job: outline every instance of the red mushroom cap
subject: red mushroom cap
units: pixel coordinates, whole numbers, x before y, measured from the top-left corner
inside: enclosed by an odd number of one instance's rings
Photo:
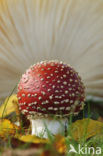
[[[79,77],[77,72],[69,65],[56,61],[43,61],[32,66],[23,74],[19,84],[18,85],[18,93],[17,93],[19,104],[19,108],[23,114],[27,115],[27,117],[47,117],[51,115],[53,115],[63,117],[67,116],[71,114],[78,114],[78,113],[82,108],[84,103],[85,95],[84,86],[82,82],[81,83],[81,78]]]

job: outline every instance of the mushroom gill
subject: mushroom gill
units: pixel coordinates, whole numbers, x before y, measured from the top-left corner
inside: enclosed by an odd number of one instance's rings
[[[49,60],[56,59],[61,60],[72,65],[79,73],[84,81],[86,87],[86,91],[87,95],[96,97],[103,98],[103,1],[101,0],[64,0],[0,0],[0,101],[2,101],[12,90],[18,81],[23,72],[32,64],[39,61],[44,60]]]

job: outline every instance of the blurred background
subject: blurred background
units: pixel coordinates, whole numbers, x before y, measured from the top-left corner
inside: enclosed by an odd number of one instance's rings
[[[71,65],[78,72],[82,79],[85,85],[86,89],[86,99],[87,103],[89,102],[93,112],[98,112],[103,115],[103,55],[103,0],[76,0],[78,1],[72,0],[0,0],[0,104],[2,104],[5,98],[10,95],[13,89],[18,83],[21,76],[29,66],[42,60],[53,60],[57,59]],[[87,110],[87,104],[86,108]]]

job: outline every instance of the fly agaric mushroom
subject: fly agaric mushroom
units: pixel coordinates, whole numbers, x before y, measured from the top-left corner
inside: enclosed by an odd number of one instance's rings
[[[34,134],[38,136],[43,135],[43,137],[47,137],[47,133],[45,128],[45,124],[52,134],[63,133],[67,120],[67,118],[70,114],[77,115],[83,107],[84,103],[85,95],[84,86],[77,72],[69,65],[63,63],[58,61],[43,61],[32,66],[23,74],[19,84],[18,85],[18,93],[17,93],[19,104],[19,108],[22,113],[27,116],[28,119],[30,119],[32,126],[32,134]],[[54,118],[57,117],[56,119]]]
[[[47,60],[56,59],[61,60],[70,64],[79,73],[85,83],[86,91],[86,99],[88,96],[97,97],[103,101],[103,0],[0,0],[0,103],[4,100],[13,89],[18,82],[20,76],[27,67],[36,62],[43,60]]]

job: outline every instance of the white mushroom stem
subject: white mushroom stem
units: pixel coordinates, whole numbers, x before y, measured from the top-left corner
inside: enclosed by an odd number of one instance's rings
[[[44,138],[48,138],[48,132],[49,130],[50,134],[54,135],[58,134],[62,134],[65,133],[65,128],[68,127],[68,119],[66,118],[62,119],[57,119],[59,120],[55,119],[51,120],[52,119],[34,119],[36,120],[32,119],[31,121],[32,131],[32,135],[34,135]]]

